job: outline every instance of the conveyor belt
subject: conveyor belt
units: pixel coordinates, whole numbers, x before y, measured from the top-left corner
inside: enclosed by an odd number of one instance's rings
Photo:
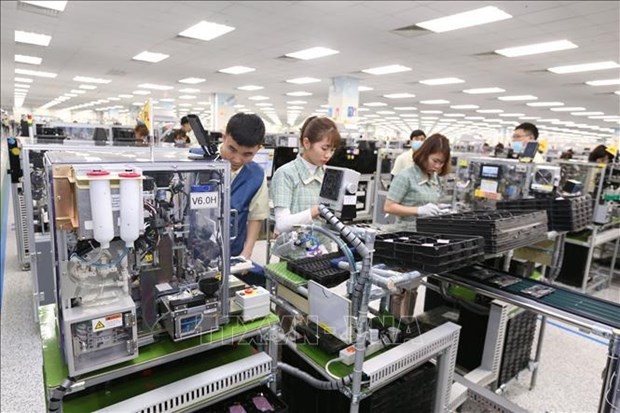
[[[452,282],[477,289],[499,299],[505,299],[551,316],[555,315],[564,320],[586,328],[591,328],[593,332],[611,334],[611,329],[620,329],[620,304],[600,299],[561,287],[529,279],[523,279],[518,283],[505,287],[500,287],[489,282],[497,275],[512,275],[508,273],[479,265],[476,265],[448,273],[433,276],[441,280]],[[521,292],[522,290],[535,285],[542,285],[554,288],[554,292],[541,298],[537,298]],[[493,272],[494,276],[484,279],[479,279],[471,274],[479,271]],[[604,326],[609,328],[600,328]],[[558,310],[562,313],[553,310]]]

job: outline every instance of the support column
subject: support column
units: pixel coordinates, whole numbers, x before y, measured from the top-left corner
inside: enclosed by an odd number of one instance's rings
[[[235,106],[235,97],[233,94],[217,93],[212,93],[210,97],[210,121],[208,130],[214,132],[224,132],[229,119],[235,114],[234,104]]]
[[[331,79],[331,84],[329,90],[328,105],[329,103],[328,115],[337,123],[343,124],[348,129],[356,129],[358,120],[359,90],[359,79],[346,76],[339,76]]]

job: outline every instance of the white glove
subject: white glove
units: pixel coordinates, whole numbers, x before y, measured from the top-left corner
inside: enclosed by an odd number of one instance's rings
[[[436,204],[430,203],[425,204],[425,205],[418,207],[418,215],[419,217],[430,216],[434,216],[439,215],[441,211],[439,207]]]

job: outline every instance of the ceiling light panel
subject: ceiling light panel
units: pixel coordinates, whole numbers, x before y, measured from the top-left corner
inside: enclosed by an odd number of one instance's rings
[[[589,116],[602,115],[605,113],[601,112],[591,111],[589,112],[575,112],[571,113],[571,115],[576,116]]]
[[[202,83],[206,81],[206,79],[202,78],[193,77],[190,77],[186,78],[178,80],[178,83],[189,84],[193,84],[191,85]]]
[[[253,85],[247,85],[243,86],[237,87],[238,90],[249,91],[255,91],[264,89],[264,87],[263,86]]]
[[[28,84],[17,84],[16,82],[15,87],[16,88],[24,89],[28,89],[32,86]]]
[[[451,101],[440,99],[436,99],[432,100],[426,100],[420,101],[420,103],[430,105],[434,105],[449,104],[450,102]]]
[[[584,72],[591,71],[619,68],[620,66],[617,62],[611,61],[601,61],[603,62],[598,62],[574,65],[560,66],[549,68],[547,70],[557,74],[563,74]]]
[[[501,88],[497,87],[489,87],[485,88],[476,88],[463,90],[464,93],[471,94],[486,94],[497,93],[501,93],[505,92],[505,90]]]
[[[257,101],[267,100],[271,99],[270,98],[266,96],[256,95],[255,96],[251,96],[247,98],[250,100]]]
[[[307,101],[301,100],[291,100],[293,101],[288,101],[285,103],[295,105],[303,104],[307,104]]]
[[[478,109],[479,107],[478,105],[468,104],[464,104],[462,105],[457,105],[449,106],[453,109],[457,109],[461,110],[465,109]]]
[[[430,79],[419,81],[419,83],[426,85],[434,86],[437,85],[444,85],[455,84],[464,83],[465,81],[461,79],[453,77],[447,77],[449,78],[444,78]]]
[[[383,75],[410,71],[413,69],[402,65],[397,64],[393,65],[390,65],[372,68],[362,70],[362,72],[374,75]]]
[[[340,52],[333,49],[322,47],[314,47],[312,48],[306,49],[286,54],[285,56],[303,60],[309,60],[313,59],[327,56],[337,54]]]
[[[179,92],[184,93],[199,93],[200,91],[200,89],[194,88],[182,88],[184,89],[179,89]]]
[[[374,90],[374,88],[366,86],[358,86],[358,91],[361,92],[370,91]]]
[[[594,86],[605,86],[616,85],[620,85],[620,77],[615,79],[597,80],[593,81],[589,81],[585,82],[587,85]]]
[[[147,83],[142,83],[144,84],[139,84],[137,87],[144,89],[161,90],[171,90],[175,88],[171,86],[162,85]]]
[[[81,76],[75,76],[73,79],[74,81],[86,83],[104,84],[108,84],[111,83],[111,80],[106,79],[89,77]]]
[[[234,30],[234,27],[207,21],[202,20],[198,23],[179,33],[178,35],[182,37],[186,37],[205,41],[209,41],[221,36]]]
[[[230,67],[218,70],[218,72],[223,73],[236,75],[241,74],[252,72],[256,70],[257,69],[249,67],[241,66],[232,66]]]
[[[369,102],[367,103],[363,103],[364,106],[373,107],[379,107],[388,106],[387,103],[381,102]]]
[[[157,63],[162,61],[170,57],[171,56],[166,54],[146,51],[144,51],[131,58],[134,60],[147,62],[152,63]]]
[[[426,21],[416,24],[416,26],[432,31],[436,33],[441,33],[464,28],[495,22],[512,18],[511,15],[493,6],[485,7],[436,19]]]
[[[312,94],[312,93],[304,91],[295,91],[293,92],[289,92],[285,94],[288,96],[298,97],[311,96]]]
[[[19,55],[15,55],[15,61],[16,63],[20,63],[36,65],[40,65],[42,61],[42,58],[33,56]]]
[[[409,93],[408,93],[392,93],[394,94],[390,94],[382,95],[386,98],[395,99],[409,98],[413,98],[417,95]]]
[[[585,111],[586,109],[582,107],[551,107],[550,109],[551,111],[560,112],[568,112]]]
[[[66,7],[68,1],[38,1],[20,0],[20,2],[32,5],[39,7],[57,11],[62,13]]]
[[[394,110],[401,111],[410,111],[417,110],[417,108],[412,106],[404,106],[400,107],[394,107]]]
[[[151,94],[151,92],[147,90],[136,90],[132,92],[135,95],[147,95]]]
[[[15,42],[35,45],[47,47],[50,44],[52,37],[48,35],[22,31],[15,30],[14,34],[14,38]]]
[[[197,97],[193,95],[181,95],[180,94],[179,99],[190,100],[196,99]]]
[[[26,83],[32,83],[33,81],[33,79],[26,78],[20,77],[15,77],[14,80],[15,82]]]
[[[56,78],[57,74],[56,73],[40,71],[31,70],[18,68],[15,68],[15,74],[27,75],[30,76],[48,78]]]
[[[498,100],[507,101],[526,101],[535,100],[539,99],[535,96],[531,95],[515,95],[511,96],[504,96],[498,97]]]
[[[479,109],[481,110],[476,110],[477,113],[490,114],[503,113],[503,110],[499,109]]]
[[[567,40],[556,41],[520,46],[495,50],[495,53],[508,57],[516,57],[532,55],[577,48],[577,45]]]
[[[321,80],[316,78],[308,77],[302,77],[298,78],[286,80],[287,83],[298,84],[306,84],[320,82]]]

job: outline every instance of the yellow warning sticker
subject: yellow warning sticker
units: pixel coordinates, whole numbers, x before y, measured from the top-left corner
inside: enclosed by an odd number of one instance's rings
[[[123,327],[123,322],[122,313],[116,313],[118,314],[113,314],[103,317],[91,320],[92,326],[92,330],[96,332],[105,330],[117,327]]]

